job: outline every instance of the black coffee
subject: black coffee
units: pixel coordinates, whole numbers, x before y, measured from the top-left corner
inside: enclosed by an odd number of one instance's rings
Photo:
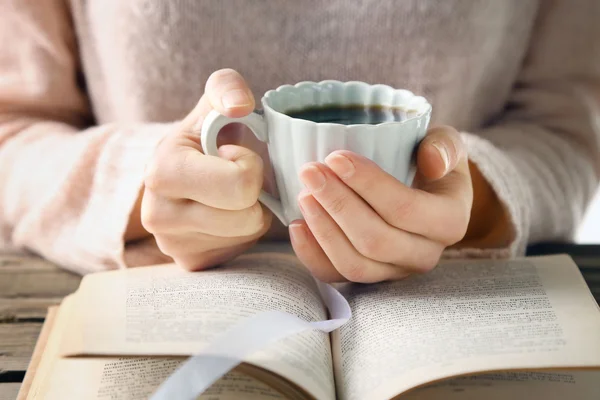
[[[290,117],[312,121],[319,123],[335,123],[347,125],[360,124],[378,124],[386,122],[401,121],[407,119],[407,113],[405,109],[393,107],[389,107],[377,105],[370,106],[360,105],[349,105],[341,106],[316,107],[307,108],[299,110],[292,110],[285,113]]]

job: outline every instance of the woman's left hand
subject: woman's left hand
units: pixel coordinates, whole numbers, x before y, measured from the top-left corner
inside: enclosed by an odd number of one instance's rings
[[[336,151],[327,157],[324,164],[308,163],[301,172],[299,177],[307,188],[298,199],[305,220],[294,221],[290,226],[291,241],[297,255],[314,276],[323,281],[348,281],[366,283],[400,279],[414,273],[427,272],[436,266],[444,249],[460,241],[467,231],[473,202],[473,191],[465,146],[456,130],[449,127],[441,126],[430,129],[418,148],[417,157],[417,174],[413,187],[406,186],[382,170],[371,160],[348,151]]]

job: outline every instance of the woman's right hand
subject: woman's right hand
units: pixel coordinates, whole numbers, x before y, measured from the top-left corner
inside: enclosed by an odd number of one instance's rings
[[[165,138],[159,145],[147,168],[141,214],[143,226],[154,236],[161,251],[172,258],[179,265],[190,270],[197,270],[213,266],[234,257],[254,244],[270,227],[272,216],[257,200],[263,184],[263,161],[259,155],[266,151],[263,144],[249,137],[245,129],[232,125],[225,128],[219,136],[219,142],[244,143],[245,147],[227,144],[219,147],[220,157],[205,156],[202,152],[199,134],[203,119],[213,109],[229,117],[242,117],[254,111],[255,102],[252,93],[240,74],[229,68],[214,73],[209,77],[204,94],[195,108],[183,121],[179,130]]]

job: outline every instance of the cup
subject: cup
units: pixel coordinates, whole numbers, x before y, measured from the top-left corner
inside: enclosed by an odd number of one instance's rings
[[[369,158],[385,171],[406,185],[411,186],[416,170],[415,149],[426,134],[431,112],[431,106],[426,99],[407,90],[397,89],[384,85],[373,85],[356,81],[344,82],[329,80],[320,82],[302,82],[295,85],[285,85],[265,93],[261,101],[264,108],[241,118],[230,118],[212,110],[204,121],[201,132],[202,147],[207,155],[218,156],[217,137],[222,128],[231,123],[241,123],[247,126],[259,140],[267,143],[279,195],[279,200],[262,190],[259,200],[274,213],[285,226],[302,217],[296,198],[304,188],[298,176],[302,166],[309,162],[322,162],[332,152],[338,150],[348,150]],[[311,108],[355,105],[392,107],[402,109],[406,117],[399,121],[384,122],[376,125],[368,124],[345,125],[338,123],[322,123],[290,117],[286,112]]]

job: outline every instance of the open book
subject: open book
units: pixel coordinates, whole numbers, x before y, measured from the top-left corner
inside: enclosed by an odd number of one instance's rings
[[[600,311],[575,264],[567,255],[511,260],[446,261],[431,272],[401,281],[369,285],[345,284],[338,287],[351,305],[353,316],[349,322],[330,335],[313,330],[281,340],[252,355],[203,394],[201,400],[250,399],[423,399],[496,399],[519,398],[552,400],[598,399],[600,395]],[[314,281],[293,256],[278,254],[244,255],[220,268],[191,274],[170,265],[98,273],[85,277],[76,293],[66,298],[58,309],[51,311],[27,376],[27,383],[20,395],[22,399],[146,399],[190,355],[201,353],[209,342],[241,319],[264,310],[284,310],[307,320],[327,319],[327,312]]]

